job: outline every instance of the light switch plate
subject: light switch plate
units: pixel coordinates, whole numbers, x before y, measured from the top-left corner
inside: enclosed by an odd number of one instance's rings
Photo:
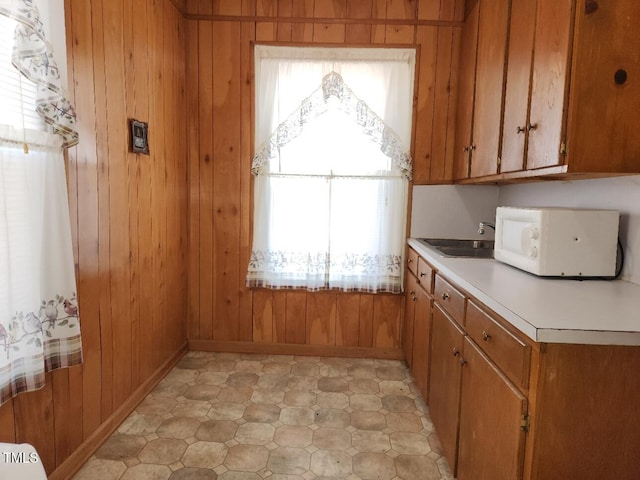
[[[134,119],[130,119],[130,148],[132,152],[149,155],[150,153],[149,148],[148,123],[140,121]]]

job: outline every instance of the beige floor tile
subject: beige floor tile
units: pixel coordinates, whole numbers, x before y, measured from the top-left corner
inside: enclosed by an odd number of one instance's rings
[[[77,474],[73,480],[337,480],[453,480],[425,404],[403,363],[393,360],[304,357],[203,352],[189,352],[154,390],[119,427]]]

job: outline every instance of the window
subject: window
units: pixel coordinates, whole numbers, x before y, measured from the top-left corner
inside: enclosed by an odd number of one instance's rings
[[[19,393],[36,390],[44,385],[46,372],[82,363],[82,354],[74,266],[63,148],[78,142],[73,109],[62,88],[59,71],[38,10],[31,0],[0,0],[0,309],[0,406]]]
[[[403,265],[408,189],[411,161],[408,151],[410,143],[415,53],[412,49],[379,49],[311,48],[256,46],[256,150],[251,171],[255,174],[253,246],[247,279],[248,286],[280,288],[334,289],[371,292],[402,292]]]

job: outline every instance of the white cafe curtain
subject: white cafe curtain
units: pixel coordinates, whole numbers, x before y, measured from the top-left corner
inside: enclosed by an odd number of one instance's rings
[[[75,114],[60,84],[60,78],[50,45],[45,38],[38,11],[31,0],[0,0],[0,97],[3,107],[0,113],[0,405],[19,393],[40,388],[45,384],[45,372],[81,363],[82,359],[80,332],[63,148],[77,143],[78,137],[74,127]]]
[[[334,48],[256,46],[254,53],[256,65],[256,150],[251,169],[255,177],[253,246],[247,278],[247,286],[278,288],[334,289],[371,292],[400,292],[402,288],[403,255],[405,242],[408,183],[411,173],[410,147],[415,53],[414,49]]]

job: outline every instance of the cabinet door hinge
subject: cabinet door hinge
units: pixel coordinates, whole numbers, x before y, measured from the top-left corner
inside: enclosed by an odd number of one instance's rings
[[[521,417],[521,422],[520,427],[522,431],[526,433],[529,432],[530,424],[529,414],[523,414]]]
[[[566,155],[567,153],[567,148],[566,141],[562,141],[560,144],[560,154],[562,155]]]

